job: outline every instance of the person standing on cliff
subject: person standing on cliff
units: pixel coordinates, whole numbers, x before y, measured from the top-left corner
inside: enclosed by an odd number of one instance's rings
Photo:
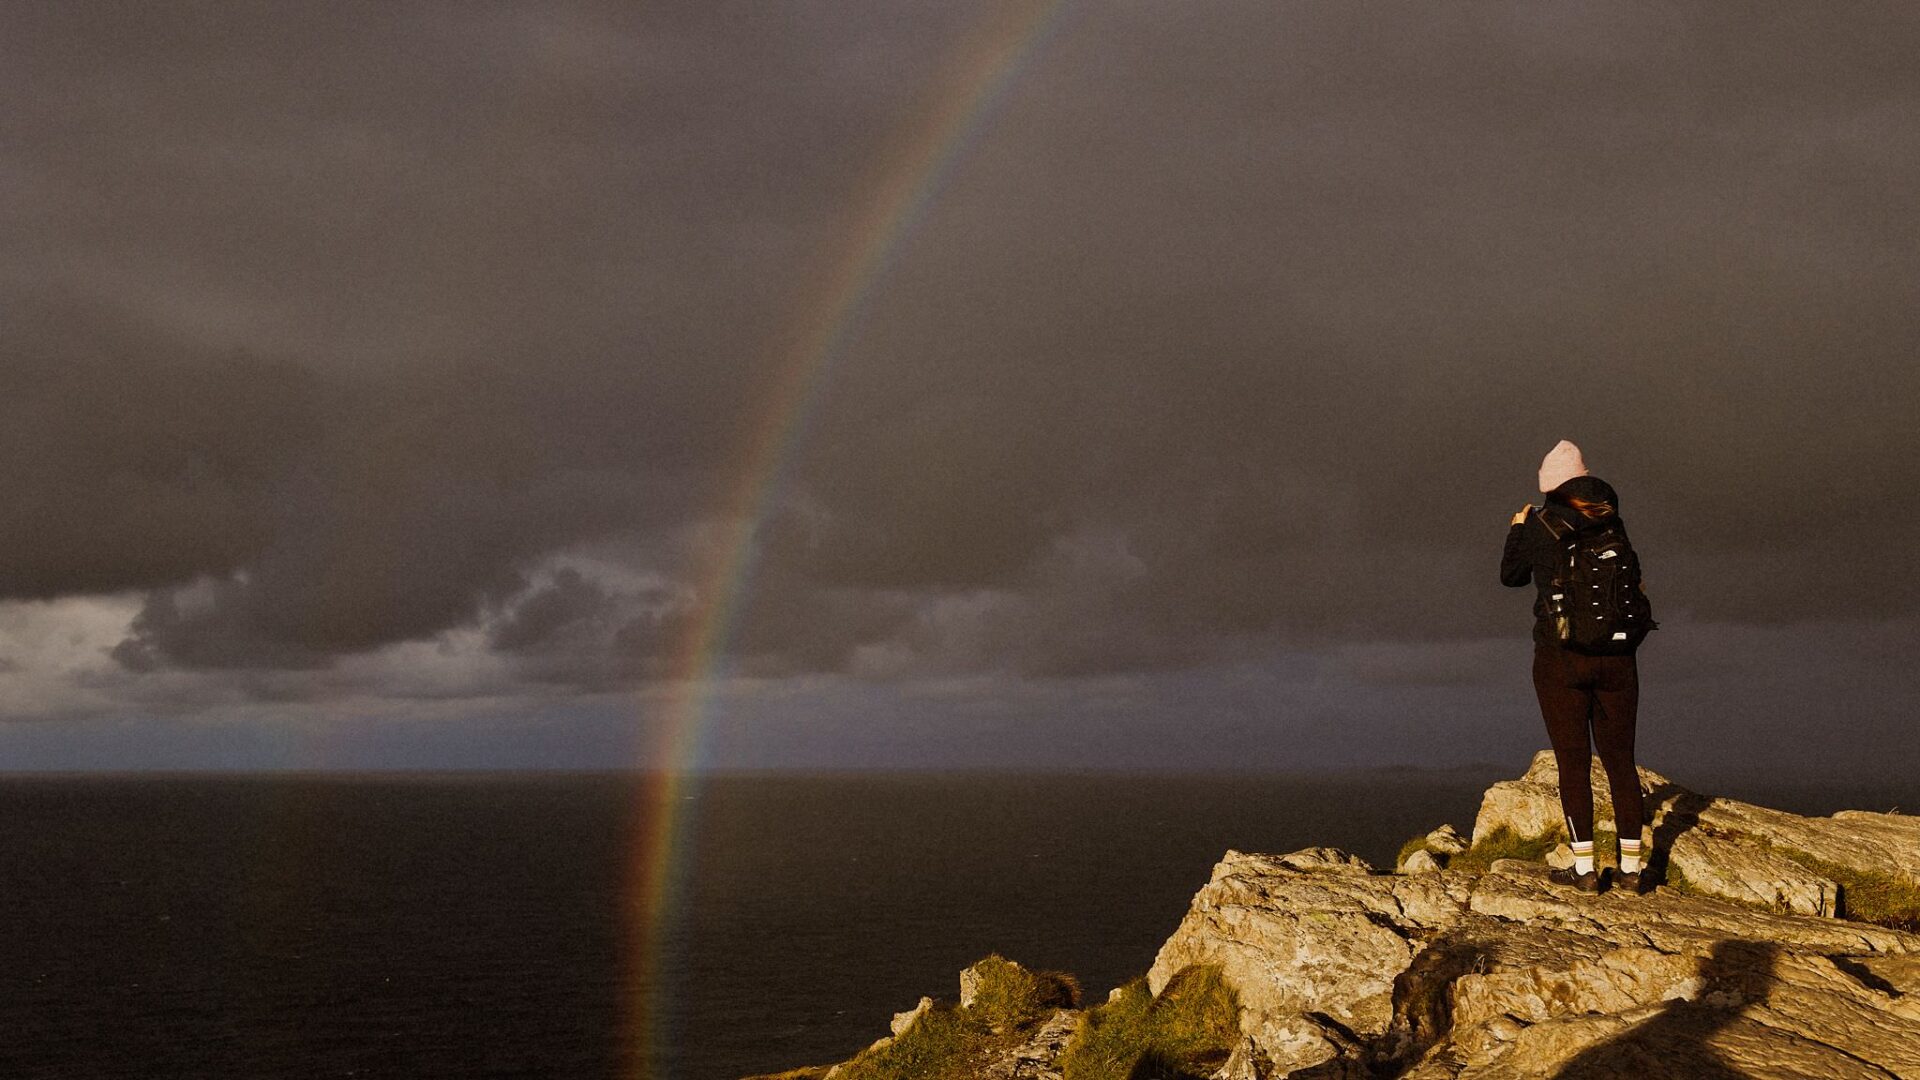
[[[1641,893],[1643,802],[1634,754],[1639,684],[1635,649],[1651,622],[1630,634],[1620,633],[1623,644],[1603,655],[1567,639],[1566,627],[1569,555],[1584,538],[1617,534],[1634,567],[1633,589],[1637,591],[1637,558],[1627,544],[1614,488],[1589,473],[1578,446],[1563,439],[1545,456],[1538,473],[1546,505],[1536,510],[1530,503],[1512,517],[1505,544],[1499,578],[1508,587],[1537,586],[1532,678],[1556,761],[1561,799],[1575,865],[1551,873],[1552,880],[1591,892],[1601,892],[1609,883],[1595,870],[1591,768],[1593,750],[1597,749],[1609,783],[1619,844],[1619,876],[1612,885],[1636,893]]]

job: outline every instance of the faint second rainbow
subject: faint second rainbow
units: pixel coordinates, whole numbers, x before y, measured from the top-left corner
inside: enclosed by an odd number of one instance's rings
[[[720,532],[694,577],[696,613],[672,652],[668,694],[658,705],[650,781],[640,809],[630,888],[632,925],[630,943],[639,967],[635,984],[645,989],[634,1003],[629,1058],[633,1075],[651,1078],[652,1060],[666,1043],[659,1027],[664,987],[659,963],[678,897],[683,849],[690,836],[690,815],[684,811],[683,785],[701,755],[712,688],[721,677],[729,639],[755,570],[757,534],[784,492],[787,473],[836,359],[861,322],[860,315],[904,244],[1019,75],[1056,28],[1066,0],[1051,0],[1000,9],[959,48],[931,96],[932,107],[915,119],[890,146],[857,203],[862,212],[791,330],[773,381],[761,398],[718,514]]]

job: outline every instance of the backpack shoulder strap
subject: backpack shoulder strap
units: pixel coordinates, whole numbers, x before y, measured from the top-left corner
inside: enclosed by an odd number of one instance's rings
[[[1571,531],[1570,527],[1566,533],[1556,529],[1551,519],[1545,512],[1545,507],[1533,511],[1555,541],[1563,539]]]

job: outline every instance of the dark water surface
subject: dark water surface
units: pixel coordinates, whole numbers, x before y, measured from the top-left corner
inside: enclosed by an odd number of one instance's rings
[[[442,777],[16,777],[0,779],[0,1077],[615,1077],[624,1073],[625,1020],[641,966],[628,954],[625,885],[641,780],[619,775]],[[647,1072],[664,1080],[712,1080],[842,1058],[885,1032],[888,1017],[925,994],[953,996],[958,970],[989,952],[1077,974],[1092,997],[1144,971],[1225,848],[1277,851],[1330,843],[1385,864],[1405,837],[1445,820],[1467,827],[1491,770],[1299,777],[941,774],[727,777],[706,781],[683,806],[698,825],[689,879],[660,972],[671,1001],[669,1055]],[[1743,785],[1719,790],[1805,812],[1920,803],[1914,787]]]

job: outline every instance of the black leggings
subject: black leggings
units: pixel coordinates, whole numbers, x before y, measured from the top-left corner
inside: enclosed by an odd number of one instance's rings
[[[1640,839],[1643,826],[1642,798],[1634,757],[1638,688],[1637,664],[1634,656],[1590,656],[1536,641],[1532,673],[1538,699],[1556,759],[1562,807],[1575,841],[1592,840],[1593,799],[1590,772],[1593,749],[1597,749],[1608,779],[1619,837]]]

